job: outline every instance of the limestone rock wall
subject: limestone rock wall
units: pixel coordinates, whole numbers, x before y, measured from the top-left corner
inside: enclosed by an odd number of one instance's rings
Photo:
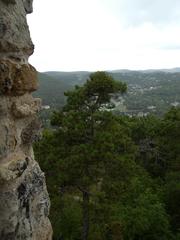
[[[28,63],[28,59],[34,50],[34,46],[31,40],[29,30],[25,15],[32,12],[32,0],[0,0],[0,240],[48,240],[52,239],[52,232],[51,225],[48,218],[49,210],[49,199],[45,182],[45,177],[38,164],[34,159],[32,144],[39,136],[40,129],[41,125],[36,115],[41,107],[41,100],[33,98],[31,94],[38,87],[36,70]]]

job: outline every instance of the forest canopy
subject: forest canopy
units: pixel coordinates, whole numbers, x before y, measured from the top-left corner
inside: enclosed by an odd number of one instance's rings
[[[90,75],[84,85],[77,86],[72,90],[66,92],[67,101],[63,108],[59,111],[54,112],[51,118],[51,127],[44,130],[42,141],[35,144],[35,155],[46,175],[48,188],[52,204],[51,209],[51,221],[53,225],[55,240],[159,240],[180,240],[180,210],[179,206],[180,196],[180,109],[174,107],[161,118],[151,115],[144,117],[132,117],[117,115],[110,111],[111,106],[110,101],[114,94],[124,94],[127,89],[126,84],[116,80],[110,75],[105,72],[97,72]]]

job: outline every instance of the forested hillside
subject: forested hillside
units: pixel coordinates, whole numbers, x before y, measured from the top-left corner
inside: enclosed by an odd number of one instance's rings
[[[39,73],[39,83],[40,85],[38,90],[34,95],[42,98],[44,106],[45,105],[49,105],[53,108],[62,107],[65,103],[65,101],[64,92],[68,90],[73,88],[74,85],[78,84],[82,84],[88,78],[89,74],[88,72],[74,72],[70,73],[62,72],[48,72],[44,73]]]
[[[158,115],[162,115],[172,106],[178,106],[180,102],[180,74],[177,68],[169,72],[165,71],[126,71],[128,70],[110,72],[114,79],[119,80],[126,82],[128,86],[128,90],[126,95],[118,97],[116,96],[115,102],[116,108],[114,109],[118,112],[136,115],[140,113],[145,115],[149,113],[153,112]],[[34,95],[43,98],[43,105],[49,105],[53,109],[62,107],[65,103],[65,98],[63,94],[65,90],[72,89],[75,84],[82,85],[87,79],[90,73],[88,72],[47,72],[45,73],[39,73],[40,88]]]
[[[112,76],[102,72],[91,73],[89,79],[85,84],[76,87],[65,93],[67,100],[64,107],[54,113],[51,118],[51,126],[44,130],[43,137],[34,147],[36,157],[46,175],[51,201],[51,220],[54,232],[54,240],[180,240],[180,210],[179,206],[180,200],[180,108],[172,108],[160,118],[152,115],[144,117],[132,117],[115,114],[109,110],[113,96],[122,96],[127,90],[126,84],[119,81],[115,81]]]

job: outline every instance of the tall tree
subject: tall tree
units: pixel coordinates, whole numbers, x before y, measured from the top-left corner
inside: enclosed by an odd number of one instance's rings
[[[61,162],[61,167],[63,176],[62,179],[62,186],[65,190],[70,187],[76,188],[82,195],[82,214],[83,218],[82,237],[83,240],[87,240],[89,231],[89,207],[91,195],[91,189],[93,185],[97,185],[103,177],[105,169],[104,166],[107,156],[104,156],[100,151],[110,148],[109,152],[113,152],[109,143],[112,135],[106,131],[113,123],[113,118],[112,114],[106,111],[109,106],[112,95],[116,93],[124,93],[126,90],[126,84],[124,84],[119,81],[115,81],[111,76],[104,72],[98,72],[91,74],[84,86],[76,86],[74,90],[66,92],[67,99],[67,103],[62,110],[62,111],[54,113],[52,120],[52,124],[58,127],[56,134],[58,139],[63,139],[64,152],[64,156],[60,155],[63,159]]]

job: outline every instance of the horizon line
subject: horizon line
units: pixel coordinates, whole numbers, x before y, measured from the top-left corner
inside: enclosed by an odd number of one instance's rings
[[[97,70],[61,70],[63,71],[59,70],[52,70],[40,71],[36,70],[40,73],[56,72],[66,73],[81,72],[93,72],[102,71],[107,72],[122,71],[138,71],[136,72],[141,71],[165,71],[179,69],[180,72],[180,67],[173,67],[171,68],[154,68],[138,69],[132,69],[128,68],[116,69],[100,70],[99,69]]]

